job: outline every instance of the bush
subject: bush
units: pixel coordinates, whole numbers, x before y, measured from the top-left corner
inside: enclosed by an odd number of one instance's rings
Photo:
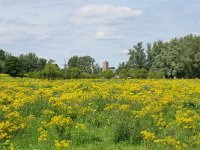
[[[80,78],[84,79],[88,79],[93,78],[92,74],[86,72],[82,72],[80,75]]]
[[[141,69],[130,69],[128,72],[128,73],[131,78],[138,79],[142,79],[147,78],[147,73],[149,72],[145,69],[143,68]]]
[[[120,70],[118,74],[120,78],[127,78],[128,76],[128,69],[123,68],[123,69]]]
[[[161,70],[157,70],[159,71],[149,71],[147,77],[147,78],[151,78],[155,79],[164,78],[165,76],[164,72]]]
[[[42,71],[41,73],[44,78],[53,79],[60,78],[62,74],[60,69],[57,64],[55,64],[51,61],[49,61],[45,66],[45,67]]]
[[[8,57],[8,58],[5,62],[5,66],[4,70],[5,68],[5,73],[8,74],[9,74],[14,77],[21,76],[22,70],[21,66],[22,66],[20,61],[19,58],[12,56]]]
[[[122,117],[119,122],[116,122],[116,124],[114,128],[114,141],[115,143],[119,143],[125,141],[131,143],[135,145],[140,144],[142,142],[142,138],[140,133],[141,131],[141,125],[140,121],[136,120],[135,120],[128,115],[129,116],[120,116]]]
[[[103,75],[101,76],[107,79],[109,79],[115,76],[115,75],[112,70],[105,70],[107,71],[103,71],[101,75]]]
[[[81,72],[81,70],[80,69],[75,67],[76,68],[70,68],[66,70],[66,73],[65,78],[70,79],[75,79],[80,78]]]

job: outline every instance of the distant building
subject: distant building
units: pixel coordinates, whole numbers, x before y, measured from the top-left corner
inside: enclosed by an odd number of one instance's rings
[[[109,62],[107,61],[103,61],[103,71],[110,69],[109,68]]]

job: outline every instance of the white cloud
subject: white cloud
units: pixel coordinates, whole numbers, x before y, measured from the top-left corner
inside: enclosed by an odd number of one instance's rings
[[[136,17],[140,16],[144,14],[143,11],[126,7],[122,7],[110,5],[86,5],[79,10],[78,14],[73,17],[72,18],[72,22],[76,23],[77,24],[83,24],[87,25],[94,24],[100,24],[120,22],[124,20],[129,18]]]
[[[119,30],[111,28],[107,28],[103,27],[104,28],[99,28],[96,33],[95,36],[96,39],[101,40],[119,40],[128,39],[128,38],[122,35]]]

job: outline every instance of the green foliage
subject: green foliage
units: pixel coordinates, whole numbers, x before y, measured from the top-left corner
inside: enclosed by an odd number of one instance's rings
[[[32,53],[29,53],[25,55],[21,54],[19,57],[20,61],[21,61],[22,65],[23,68],[22,68],[24,72],[32,72],[36,70],[37,68],[38,56],[37,58],[36,54]]]
[[[125,78],[129,77],[134,78],[146,78],[148,70],[148,78],[200,78],[200,36],[193,35],[189,35],[184,37],[179,38],[175,38],[169,41],[170,42],[157,41],[151,44],[149,42],[145,51],[144,47],[142,42],[139,42],[130,49],[128,54],[129,58],[127,62],[120,63],[116,72],[121,78]],[[89,56],[74,56],[69,59],[68,63],[63,71],[61,72],[59,67],[55,64],[50,66],[46,64],[47,60],[43,58],[38,58],[35,53],[22,54],[18,57],[15,57],[8,53],[3,50],[0,50],[0,73],[8,73],[13,76],[25,76],[37,78],[49,78],[53,79],[62,77],[63,78],[95,78],[103,76],[105,78],[110,78],[113,76],[112,73],[102,73],[101,74],[102,70],[98,64],[95,64],[95,59]]]
[[[140,43],[136,43],[138,44],[134,46],[133,49],[129,49],[129,51],[128,55],[130,55],[128,63],[127,63],[129,68],[138,68],[140,69],[145,67],[146,65],[146,56],[144,52],[144,49],[142,45],[142,42],[138,42]]]
[[[43,58],[39,58],[37,62],[37,70],[43,70],[44,69],[47,62],[47,60]]]
[[[66,70],[66,73],[65,78],[70,79],[75,79],[80,78],[81,72],[82,71],[78,68],[70,68]]]
[[[158,41],[157,41],[152,44],[148,43],[147,45],[146,54],[144,53],[144,49],[142,45],[142,42],[140,42],[131,49],[129,51],[128,56],[129,54],[129,59],[127,63],[124,62],[119,64],[118,70],[117,71],[120,76],[124,78],[125,77],[129,76],[125,71],[125,69],[135,68],[139,69],[144,68],[148,70],[149,71],[148,76],[150,78],[160,78],[164,77],[169,78],[200,78],[200,36],[193,35],[189,35],[184,37],[179,38],[175,38],[168,42]],[[132,78],[139,78],[136,76],[132,76]],[[140,77],[144,79],[144,76]],[[136,74],[138,73],[134,73],[132,74]]]
[[[94,58],[93,58],[89,56],[84,56],[80,57],[76,56],[74,56],[70,58],[68,62],[68,68],[78,68],[82,71],[80,72],[92,73],[94,68],[96,73],[97,71],[98,73],[98,68],[99,70],[98,66],[95,66],[94,63],[95,62]]]
[[[71,57],[68,61],[68,67],[71,68],[78,68],[79,66],[78,65],[78,61],[79,57],[78,56],[75,56]]]
[[[126,141],[130,140],[132,129],[129,122],[124,120],[124,118],[122,122],[122,120],[115,125],[114,134],[114,142],[117,143],[124,141]]]
[[[26,73],[40,70],[43,70],[46,64],[47,60],[42,58],[38,58],[35,53],[30,53],[23,55],[22,53],[19,57],[19,58],[22,64],[22,72]]]
[[[7,78],[11,76],[8,74],[0,74],[1,79],[3,76],[3,78]]]
[[[84,79],[88,79],[95,78],[95,75],[94,74],[86,73],[88,72],[83,72],[80,74],[80,78]]]
[[[3,73],[4,71],[4,65],[0,60],[0,73]]]
[[[1,49],[0,50],[0,61],[4,61],[6,58],[6,52]]]
[[[164,70],[166,78],[175,78],[173,77],[182,78],[199,78],[200,76],[200,47],[200,36],[189,35],[182,38],[177,39],[177,38],[173,39],[169,42],[161,42],[163,41],[154,42],[152,47],[148,49],[149,67],[152,70],[160,70],[160,69]]]
[[[114,77],[115,74],[114,74],[112,70],[106,70],[102,72],[101,76],[107,79],[109,79],[113,77]]]
[[[147,77],[147,76],[148,71],[147,70],[143,68],[139,69],[136,69],[132,68],[134,69],[129,69],[128,72],[129,76],[134,79],[136,79],[143,78],[143,79]]]
[[[160,70],[156,71],[149,71],[147,77],[148,78],[153,79],[157,79],[165,77],[165,75],[164,71]]]
[[[55,63],[51,60],[45,65],[45,68],[41,71],[43,72],[41,72],[43,77],[46,78],[51,79],[60,78],[61,76],[61,71],[57,64],[53,64]]]
[[[20,76],[21,74],[22,69],[21,66],[22,68],[21,60],[20,62],[19,58],[12,56],[11,56],[7,58],[5,62],[5,73],[9,74],[14,77]]]
[[[121,68],[118,74],[120,78],[127,78],[129,76],[128,71],[128,69],[123,68],[122,70]]]
[[[98,74],[102,71],[99,65],[99,63],[98,65],[97,63],[93,65],[92,68],[93,72],[92,70],[93,74]]]

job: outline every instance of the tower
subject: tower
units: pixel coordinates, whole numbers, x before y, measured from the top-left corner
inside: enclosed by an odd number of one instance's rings
[[[109,62],[107,61],[103,61],[103,71],[110,69],[109,68]]]

